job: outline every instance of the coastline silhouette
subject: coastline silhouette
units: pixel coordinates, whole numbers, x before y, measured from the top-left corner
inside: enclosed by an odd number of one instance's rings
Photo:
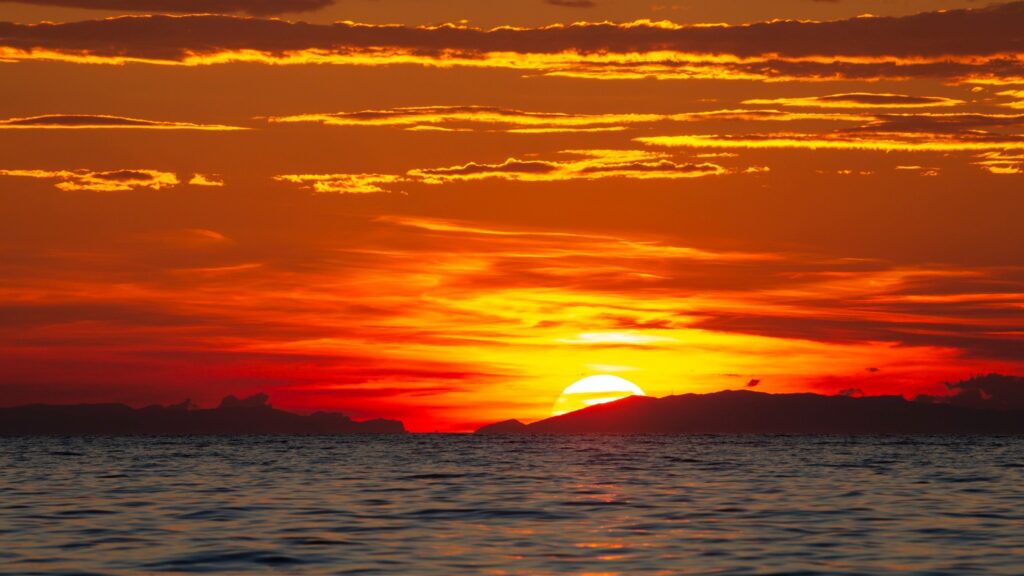
[[[125,404],[29,405],[0,409],[0,436],[45,435],[250,435],[275,434],[305,435],[358,434],[401,434],[407,432],[401,421],[380,419],[357,422],[343,414],[334,412],[316,412],[307,416],[272,408],[267,394],[257,394],[240,399],[231,394],[224,398],[218,407],[211,409],[196,409],[189,400],[176,405],[164,406],[156,405],[135,409]]]
[[[634,396],[528,424],[515,420],[507,420],[479,428],[477,434],[493,435],[610,433],[615,434],[1018,434],[1024,434],[1024,378],[991,374],[948,385],[950,396],[919,396],[910,401],[899,396],[828,396],[808,393],[774,394],[744,390],[668,396],[661,398]]]
[[[774,394],[745,389],[702,394],[685,394],[662,397],[634,396],[530,423],[509,419],[478,428],[476,435],[583,434],[1024,434],[1024,377],[989,374],[946,385],[949,395],[920,395],[911,400],[898,396],[866,396],[843,393],[832,396],[808,393]],[[0,436],[59,435],[262,435],[407,434],[402,421],[386,419],[356,421],[339,412],[317,412],[304,416],[274,408],[265,393],[241,398],[229,394],[216,408],[200,409],[188,400],[175,405],[134,408],[120,403],[59,405],[37,404],[0,408]]]

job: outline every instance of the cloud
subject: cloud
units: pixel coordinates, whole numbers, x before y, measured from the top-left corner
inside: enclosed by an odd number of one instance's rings
[[[398,127],[408,129],[422,129],[429,128],[455,130],[480,128],[515,133],[562,132],[605,130],[617,130],[631,124],[648,123],[680,118],[684,115],[640,114],[635,113],[619,114],[595,114],[540,112],[485,106],[422,106],[319,114],[306,114],[267,118],[272,123],[318,123],[334,126],[369,126]]]
[[[753,334],[776,338],[812,340],[835,343],[852,343],[865,340],[898,343],[902,346],[944,348],[969,357],[1011,361],[1019,360],[1024,349],[1024,339],[986,332],[996,330],[995,325],[982,326],[954,323],[939,323],[923,321],[900,324],[886,321],[835,317],[831,318],[815,318],[784,316],[720,316],[713,319],[697,323],[694,327],[709,330]]]
[[[1019,129],[1024,123],[1024,113],[905,111],[870,111],[859,107],[854,111],[799,111],[740,108],[681,113],[574,113],[535,111],[487,106],[419,106],[318,114],[305,114],[266,118],[273,123],[314,123],[345,127],[388,127],[408,130],[475,131],[521,133],[648,129],[658,124],[724,121],[741,122],[825,122],[833,124],[855,124],[830,131],[746,133],[737,130],[728,135],[690,134],[639,137],[634,140],[651,146],[720,149],[807,149],[930,152],[974,152],[980,154],[977,165],[994,174],[1021,174],[1021,161],[1010,152],[1024,149],[1024,136]],[[639,164],[626,161],[617,167],[604,160],[596,166],[572,168],[563,161],[513,159],[505,166],[470,162],[464,166],[418,169],[405,175],[404,181],[435,183],[460,179],[498,178],[521,180],[555,180],[589,175],[639,177],[644,172],[665,176],[711,172],[668,162],[652,162],[656,155]],[[319,191],[384,192],[382,185],[399,181],[398,175],[341,175],[326,177],[306,177],[307,183],[317,179]],[[907,163],[895,169],[927,176],[939,175],[939,167]],[[933,101],[933,97],[898,96],[896,100]],[[695,154],[696,158],[713,158],[729,152]],[[761,168],[749,167],[748,173]]]
[[[938,176],[941,172],[940,168],[915,165],[897,165],[894,170],[915,173],[924,176]]]
[[[412,169],[403,174],[296,174],[275,176],[276,180],[299,184],[321,193],[365,194],[394,191],[392,184],[413,183],[436,185],[454,182],[488,179],[499,179],[524,182],[547,182],[612,178],[647,179],[678,179],[724,174],[728,172],[724,167],[711,163],[681,163],[670,160],[665,154],[645,151],[625,150],[567,150],[559,153],[569,159],[542,160],[509,158],[499,163],[482,163],[472,162],[455,166]]]
[[[45,170],[0,170],[0,176],[19,177],[54,180],[58,189],[70,191],[113,192],[134,190],[140,188],[148,188],[156,190],[179,185],[176,174],[154,170],[125,170],[108,171],[70,170],[49,171]]]
[[[0,3],[16,3],[58,7],[118,11],[199,14],[218,13],[243,13],[255,16],[274,16],[283,14],[314,11],[334,4],[335,0],[0,0]]]
[[[596,2],[593,0],[544,0],[547,4],[561,7],[576,8],[593,8],[597,6]]]
[[[962,269],[935,267],[902,267],[883,262],[864,263],[845,259],[833,260],[795,254],[737,254],[623,240],[595,235],[540,232],[406,218],[391,218],[386,221],[427,232],[460,247],[452,273],[460,275],[458,294],[478,294],[514,287],[536,290],[551,288],[574,291],[573,300],[584,301],[587,294],[649,295],[644,305],[611,309],[603,307],[582,324],[587,328],[564,338],[576,339],[580,333],[595,341],[637,331],[690,343],[687,330],[705,330],[721,334],[751,334],[759,337],[845,346],[884,342],[883,353],[906,359],[912,348],[930,349],[930,353],[1012,361],[1019,359],[1024,342],[1018,328],[1024,318],[1019,287],[1024,269],[1017,267]],[[884,366],[873,354],[851,363],[851,370],[862,371],[865,365]],[[580,320],[545,315],[534,320],[561,320],[550,327],[560,331]],[[479,259],[464,252],[468,245],[489,253],[485,265],[468,265]],[[745,288],[753,283],[760,287],[753,293]],[[447,247],[434,244],[436,251]]]
[[[623,130],[669,123],[694,123],[716,121],[754,122],[824,122],[856,125],[827,132],[780,132],[720,135],[694,134],[640,137],[635,141],[654,146],[728,149],[785,148],[927,152],[1004,152],[1023,148],[1024,136],[1015,130],[1024,125],[1024,114],[968,112],[903,111],[871,112],[866,110],[805,112],[768,109],[724,109],[673,114],[583,113],[544,112],[485,106],[420,106],[319,114],[305,114],[267,118],[272,123],[313,122],[331,126],[384,127],[454,131],[484,130],[514,133],[567,132],[582,130]],[[494,177],[515,172],[512,165],[499,169],[494,166],[471,163],[464,168],[463,177]],[[987,158],[977,164],[995,173],[1017,173],[1018,162],[995,158]],[[678,172],[679,166],[651,164],[648,157],[645,165],[621,165],[622,172]],[[528,164],[534,171],[551,175],[567,172],[549,161]],[[410,176],[414,179],[427,179],[431,176],[460,176],[446,173],[443,169],[422,169]],[[938,175],[937,167],[919,169],[922,175]],[[600,167],[586,169],[581,172],[608,172]]]
[[[526,134],[543,133],[606,131],[617,131],[636,126],[665,122],[690,122],[714,120],[776,121],[780,122],[813,120],[868,123],[878,117],[873,115],[830,112],[799,112],[774,110],[732,109],[670,114],[636,113],[589,113],[543,112],[485,106],[421,106],[347,112],[303,114],[266,118],[270,123],[317,123],[330,126],[392,127],[410,130],[425,130],[458,131],[479,130]]]
[[[799,107],[842,108],[904,108],[945,107],[963,105],[964,101],[950,98],[929,96],[916,96],[897,94],[856,92],[807,97],[764,99],[750,99],[742,102],[746,105],[775,105]]]
[[[1024,154],[1011,154],[996,151],[983,153],[979,155],[980,160],[974,163],[992,174],[999,175],[1020,175],[1024,174]]]
[[[982,129],[1024,126],[1024,114],[1014,113],[903,111],[870,112],[865,110],[847,111],[798,111],[767,109],[735,108],[668,114],[636,113],[596,113],[588,114],[553,112],[542,112],[472,106],[458,107],[417,107],[345,113],[300,115],[270,119],[271,122],[318,122],[330,125],[351,126],[442,126],[455,125],[459,130],[477,125],[512,132],[525,132],[529,129],[557,131],[563,129],[626,128],[632,126],[667,122],[734,121],[761,122],[799,122],[814,121],[861,124],[860,128],[844,129],[883,132],[928,132],[939,133],[976,132]]]
[[[850,131],[857,131],[887,133],[907,133],[964,134],[973,138],[985,130],[995,128],[1010,129],[1024,125],[1024,114],[962,113],[948,113],[918,112],[916,113],[884,113],[872,114],[862,127]]]
[[[1018,109],[1024,109],[1024,90],[1007,90],[996,93],[999,95],[1013,98],[1013,101],[1001,104],[1003,106]]]
[[[357,194],[385,193],[389,191],[384,185],[405,182],[405,178],[399,175],[377,174],[292,174],[275,176],[275,180],[299,184],[318,193]]]
[[[148,120],[107,115],[69,114],[50,114],[28,117],[19,117],[0,120],[0,129],[141,129],[174,130],[232,131],[248,129],[242,127],[211,124],[199,124],[184,122],[175,122]]]
[[[832,132],[828,133],[776,133],[729,135],[698,134],[663,136],[640,137],[633,140],[647,145],[669,147],[747,149],[858,150],[922,152],[942,152],[1024,150],[1024,137],[1018,136],[986,135],[967,134],[943,137],[935,134],[907,133],[883,133]]]
[[[801,112],[767,109],[722,109],[673,115],[665,119],[680,121],[688,121],[692,122],[712,120],[762,122],[824,121],[833,122],[858,122],[862,123],[870,121],[874,116],[863,113],[856,113],[825,111],[819,112]]]
[[[206,174],[197,173],[189,180],[188,184],[193,186],[216,187],[220,187],[224,186],[224,180],[218,176]]]
[[[1024,77],[1024,42],[1018,32],[1024,24],[1024,2],[1012,2],[986,8],[950,10],[897,17],[863,17],[826,22],[784,20],[744,25],[680,25],[668,22],[580,23],[529,28],[505,27],[486,29],[457,25],[414,27],[341,22],[327,25],[216,15],[136,16],[68,23],[0,24],[0,57],[7,59],[53,59],[77,62],[118,63],[134,61],[199,65],[241,61],[273,63],[330,63],[354,65],[411,64],[505,68],[574,77],[610,79],[648,78],[701,78],[775,80],[874,79],[926,77],[1004,83]]]
[[[137,239],[143,242],[150,242],[157,246],[165,246],[177,249],[185,249],[202,248],[233,243],[233,241],[222,233],[213,230],[200,228],[185,228],[183,229],[164,230],[144,233],[137,235]]]
[[[492,177],[502,177],[510,179],[546,179],[559,171],[559,164],[554,162],[527,160],[519,160],[512,157],[499,164],[482,164],[471,162],[461,166],[427,169],[419,169],[409,172],[413,176],[418,177],[429,183],[438,183],[451,180],[463,180]]]

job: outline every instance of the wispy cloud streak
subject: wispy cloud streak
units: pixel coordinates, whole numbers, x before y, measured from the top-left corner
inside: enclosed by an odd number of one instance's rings
[[[0,129],[138,129],[161,130],[235,131],[248,129],[243,127],[214,124],[201,124],[186,122],[158,121],[107,115],[71,114],[49,114],[36,116],[0,119]]]

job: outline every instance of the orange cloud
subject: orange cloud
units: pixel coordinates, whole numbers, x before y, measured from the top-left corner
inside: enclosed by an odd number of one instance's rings
[[[1007,114],[976,112],[943,113],[926,111],[910,112],[868,112],[840,115],[841,120],[855,122],[860,125],[820,132],[762,132],[719,134],[687,134],[637,137],[633,140],[647,145],[669,148],[750,149],[788,149],[941,153],[956,152],[975,152],[983,154],[984,160],[975,163],[997,174],[1016,174],[1019,168],[1018,162],[1004,155],[1024,149],[1024,135],[1019,132],[1024,123],[1024,114]],[[755,122],[765,119],[754,111],[743,110],[702,112],[710,119],[727,119],[736,121]],[[938,168],[907,165],[901,169],[918,171],[921,175],[933,176],[939,173]],[[782,114],[785,119],[785,113],[767,109],[767,118]]]
[[[864,17],[828,22],[772,21],[746,25],[685,26],[667,22],[579,23],[531,28],[504,27],[484,29],[452,24],[424,27],[356,24],[348,21],[327,25],[210,15],[124,17],[72,23],[0,24],[0,59],[42,59],[115,64],[131,62],[196,65],[242,62],[289,64],[328,63],[371,66],[397,64],[505,68],[572,77],[609,79],[654,78],[708,78],[762,80],[810,80],[932,77],[1004,84],[1024,76],[1024,60],[1016,31],[1024,24],[1024,2],[1012,2],[987,8],[952,10],[899,17]],[[959,33],[971,29],[969,38]]]
[[[268,118],[269,122],[283,123],[310,122],[336,126],[378,126],[412,128],[442,128],[480,126],[510,132],[566,131],[619,128],[626,125],[675,119],[673,115],[643,114],[582,114],[535,112],[484,106],[423,106],[322,114],[307,114]]]
[[[7,3],[14,3],[96,10],[118,10],[142,12],[203,14],[208,13],[244,13],[256,16],[272,16],[291,13],[315,11],[334,4],[335,0],[0,0],[0,4]]]
[[[567,150],[560,153],[573,159],[543,160],[509,158],[502,162],[493,164],[472,162],[462,165],[446,167],[413,169],[403,174],[296,174],[275,176],[276,180],[299,184],[321,193],[363,194],[395,191],[392,184],[417,183],[430,185],[495,178],[523,182],[546,182],[611,178],[650,179],[678,179],[724,174],[728,172],[724,167],[711,163],[677,163],[662,153],[632,150]]]
[[[389,191],[384,185],[405,182],[405,178],[399,175],[377,174],[294,174],[274,176],[275,180],[299,184],[319,193],[358,194],[384,193]]]
[[[177,130],[226,131],[247,130],[247,128],[233,126],[147,120],[107,115],[65,114],[50,114],[37,116],[17,118],[11,118],[0,120],[0,129],[132,129]]]
[[[684,135],[640,137],[633,140],[651,146],[702,148],[843,150],[901,151],[914,152],[945,152],[1019,150],[1024,149],[1024,139],[1016,137],[960,138],[930,134],[904,133],[849,133],[808,134],[786,133],[734,135]]]
[[[819,96],[769,99],[749,99],[742,102],[747,105],[775,105],[799,107],[842,108],[846,109],[855,108],[909,108],[946,107],[964,105],[966,101],[942,97],[928,96],[914,96],[898,94],[859,92]]]
[[[898,171],[910,172],[919,174],[923,176],[938,176],[940,173],[940,168],[928,167],[916,165],[899,165],[894,168]]]
[[[624,130],[630,126],[663,122],[688,122],[704,120],[796,121],[817,120],[867,122],[872,116],[832,113],[808,113],[771,110],[724,110],[671,114],[612,113],[592,114],[553,112],[540,112],[484,106],[422,106],[321,114],[306,114],[267,118],[271,123],[317,123],[333,126],[365,126],[396,127],[413,130],[461,131],[479,129],[516,133],[528,133],[598,131]]]
[[[981,160],[974,163],[993,174],[1000,175],[1017,175],[1024,174],[1024,155],[1020,154],[1010,154],[996,151],[994,152],[987,152],[980,155]]]
[[[116,192],[147,188],[157,190],[178,185],[179,181],[176,174],[153,170],[126,169],[109,171],[72,170],[49,171],[45,170],[0,170],[0,176],[36,178],[40,179],[57,180],[56,188],[67,191]]]
[[[193,186],[220,187],[224,186],[224,181],[219,176],[198,173],[193,175],[188,184]]]
[[[677,163],[658,154],[625,150],[569,150],[562,153],[580,158],[572,160],[556,161],[521,160],[512,158],[498,164],[480,164],[471,162],[465,165],[441,168],[411,170],[408,174],[428,184],[436,184],[453,181],[492,178],[522,181],[551,181],[608,178],[616,177],[638,179],[673,179],[725,174],[726,169],[716,164],[708,163]]]
[[[776,122],[816,121],[839,122],[867,122],[876,116],[865,114],[860,114],[832,112],[798,112],[767,109],[722,109],[673,115],[670,119],[681,121],[732,120],[755,122],[761,121]]]
[[[1001,96],[1005,96],[1013,98],[1014,100],[1010,102],[1004,103],[1002,105],[1007,107],[1019,109],[1024,109],[1024,90],[1008,90],[996,93]]]
[[[952,113],[917,112],[913,113],[882,113],[870,114],[870,119],[859,130],[867,132],[909,132],[943,134],[960,134],[970,137],[975,137],[993,129],[1010,129],[1024,125],[1024,114],[1004,114],[973,112]],[[995,135],[1001,132],[989,132],[989,135]]]
[[[1018,132],[1024,124],[1024,114],[1006,114],[982,112],[939,112],[929,111],[895,112],[842,111],[800,112],[765,109],[726,109],[668,114],[581,114],[531,111],[481,106],[423,106],[322,114],[309,114],[272,118],[271,122],[316,122],[334,126],[397,127],[409,130],[464,131],[480,130],[513,133],[553,133],[595,130],[624,130],[668,123],[692,123],[722,121],[745,122],[823,122],[857,125],[828,132],[752,134],[724,136],[704,135],[643,137],[640,142],[665,146],[732,148],[794,148],[850,150],[929,151],[976,151],[1016,149],[1024,139]],[[514,179],[556,179],[573,171],[557,170],[548,162],[549,171],[538,164],[532,165],[535,171],[547,175],[521,176]],[[514,171],[476,166],[472,171],[475,178],[503,176],[510,180]],[[410,181],[437,174],[436,170],[421,170],[408,176]],[[1013,170],[1012,166],[992,165],[1000,171]],[[671,173],[673,166],[663,165],[663,173]],[[631,170],[629,174],[638,177],[639,170]],[[467,172],[461,179],[472,179]],[[363,191],[379,191],[375,187]],[[350,186],[354,191],[361,186]]]

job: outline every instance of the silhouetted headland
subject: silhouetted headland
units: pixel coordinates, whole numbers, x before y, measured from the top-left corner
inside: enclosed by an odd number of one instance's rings
[[[305,416],[272,408],[265,394],[258,394],[244,399],[228,396],[215,409],[195,409],[189,401],[170,406],[156,405],[138,409],[122,404],[30,405],[0,409],[0,436],[47,435],[253,435],[268,434],[323,435],[346,434],[399,434],[407,432],[402,422],[381,419],[358,422],[341,413],[319,412]]]
[[[771,394],[744,390],[670,396],[662,398],[634,396],[528,424],[510,420],[483,427],[476,433],[495,435],[528,434],[687,434],[741,433],[762,434],[1024,434],[1024,378],[995,375],[987,375],[948,385],[949,396],[919,396],[911,401],[899,396],[852,397],[847,395],[829,396],[814,394]]]

